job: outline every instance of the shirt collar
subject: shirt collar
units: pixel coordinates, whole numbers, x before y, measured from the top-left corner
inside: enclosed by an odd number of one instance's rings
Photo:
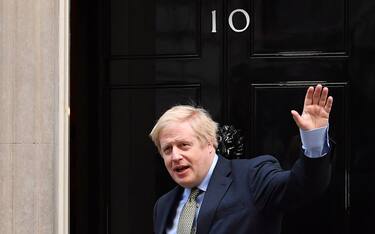
[[[218,160],[218,156],[215,154],[211,165],[209,170],[207,174],[201,183],[197,186],[201,191],[206,192],[208,185],[209,182],[212,175],[214,169],[216,165]],[[191,189],[189,188],[185,188],[184,190],[183,197],[188,197],[191,191]]]
[[[207,174],[203,180],[197,187],[201,190],[205,192],[206,192],[208,185],[209,182],[212,175],[214,169],[216,165],[218,160],[218,157],[215,153],[213,160],[213,161],[209,170]]]

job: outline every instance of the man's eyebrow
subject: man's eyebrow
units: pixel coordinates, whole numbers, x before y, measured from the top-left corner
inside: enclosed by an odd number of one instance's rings
[[[183,142],[187,143],[185,142],[190,143],[193,141],[183,138],[181,139],[176,139],[176,141],[175,142],[181,143],[179,142]]]
[[[168,143],[162,144],[161,143],[161,148],[164,148],[170,145],[171,143],[169,141]]]

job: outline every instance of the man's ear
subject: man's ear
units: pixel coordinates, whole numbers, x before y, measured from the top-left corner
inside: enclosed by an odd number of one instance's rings
[[[209,149],[209,153],[212,153],[214,151],[214,147],[212,142],[213,141],[209,140],[207,142]]]

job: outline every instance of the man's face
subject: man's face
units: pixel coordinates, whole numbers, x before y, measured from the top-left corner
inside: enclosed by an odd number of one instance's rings
[[[177,183],[183,187],[191,188],[199,185],[206,175],[212,163],[214,155],[214,148],[210,142],[200,142],[187,121],[182,123],[174,123],[169,125],[162,130],[159,136],[160,146],[160,152],[163,158],[166,167],[169,173],[176,183]]]

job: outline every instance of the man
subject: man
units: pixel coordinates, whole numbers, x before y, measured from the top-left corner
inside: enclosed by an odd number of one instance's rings
[[[188,106],[175,106],[164,113],[157,122],[150,134],[163,159],[169,173],[178,186],[163,196],[156,202],[154,210],[154,232],[158,234],[165,233],[195,233],[199,234],[210,233],[218,234],[223,233],[275,234],[280,233],[283,212],[315,197],[323,192],[328,185],[330,177],[328,130],[329,115],[332,107],[333,99],[328,93],[328,88],[320,85],[309,87],[306,93],[303,111],[301,115],[292,109],[291,113],[300,130],[302,142],[301,155],[290,171],[282,170],[277,160],[270,155],[260,156],[252,159],[234,160],[228,160],[216,154],[217,142],[217,125],[205,110]]]

